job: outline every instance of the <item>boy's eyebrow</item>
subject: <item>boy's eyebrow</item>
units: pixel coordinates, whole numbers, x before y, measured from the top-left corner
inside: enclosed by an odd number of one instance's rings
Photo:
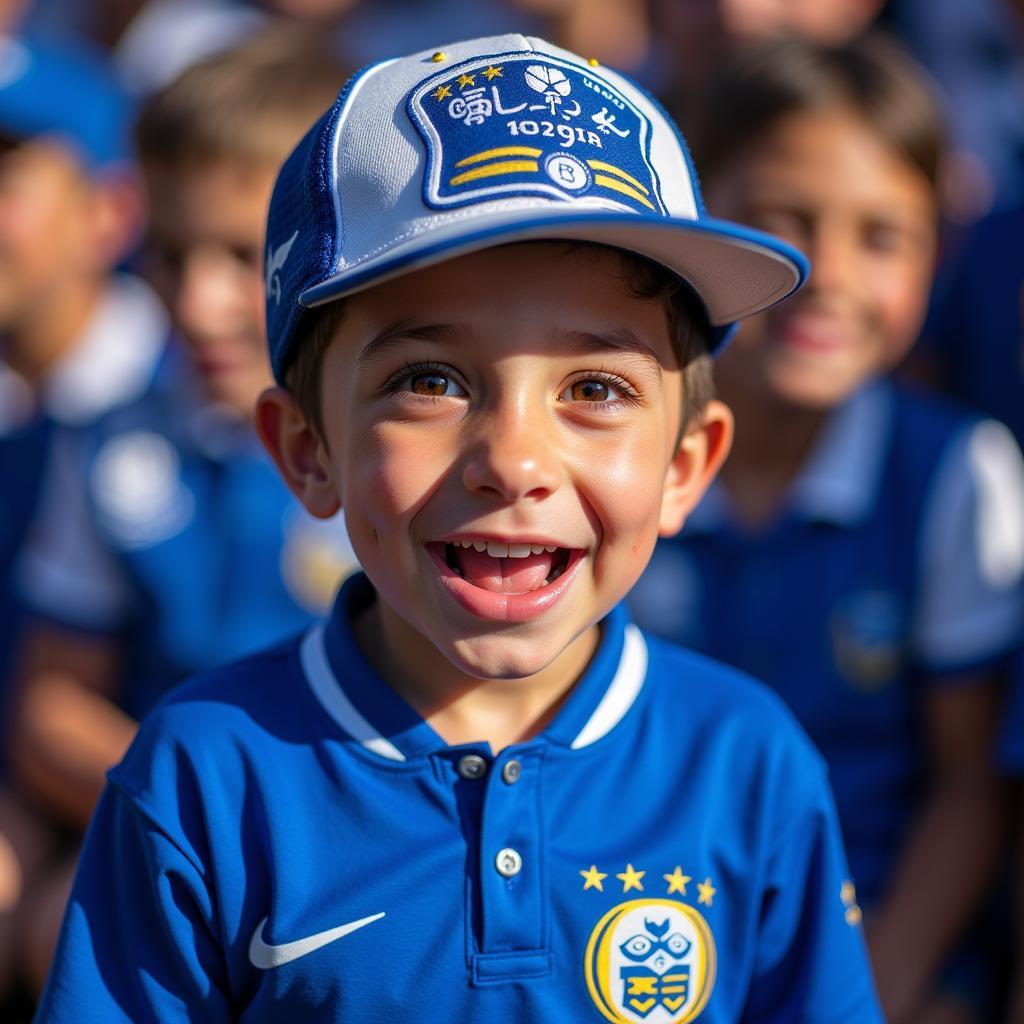
[[[602,332],[572,331],[562,336],[560,347],[570,353],[586,354],[606,352],[625,352],[641,357],[660,378],[662,367],[661,362],[653,348],[627,328],[623,327],[612,331]]]
[[[625,352],[641,357],[660,378],[662,369],[661,362],[652,348],[626,327],[606,332],[568,331],[558,336],[555,346],[560,353],[583,355],[610,352]],[[357,364],[364,365],[383,355],[390,349],[413,339],[436,340],[442,337],[450,339],[454,335],[469,335],[469,329],[462,325],[440,324],[424,324],[409,320],[400,320],[388,325],[366,343],[357,356]]]
[[[453,330],[452,325],[426,324],[406,319],[395,321],[387,325],[364,345],[356,359],[357,365],[364,365],[385,353],[391,348],[413,339],[434,340],[443,335],[450,336]],[[461,332],[460,328],[456,327],[455,332]]]

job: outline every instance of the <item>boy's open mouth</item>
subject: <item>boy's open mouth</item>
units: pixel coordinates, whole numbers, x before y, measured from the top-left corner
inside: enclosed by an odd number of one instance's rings
[[[460,540],[448,542],[431,542],[428,547],[451,571],[474,586],[491,592],[510,595],[531,593],[553,582],[563,574],[568,566],[575,549],[531,543],[509,543],[478,539]]]

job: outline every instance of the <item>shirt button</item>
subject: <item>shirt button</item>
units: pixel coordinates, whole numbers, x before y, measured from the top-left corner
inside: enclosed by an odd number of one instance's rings
[[[521,775],[522,768],[521,764],[518,760],[512,759],[505,763],[502,769],[502,779],[506,784],[511,785],[517,782]]]
[[[460,758],[457,764],[457,772],[463,779],[472,780],[481,778],[487,773],[487,763],[482,756],[472,754],[467,754]]]
[[[512,848],[504,848],[498,852],[495,860],[495,864],[498,871],[501,875],[507,878],[513,877],[520,872],[522,865],[522,858],[519,852]]]

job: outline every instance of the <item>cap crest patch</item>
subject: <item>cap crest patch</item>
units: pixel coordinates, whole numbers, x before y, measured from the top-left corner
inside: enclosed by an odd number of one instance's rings
[[[433,208],[453,207],[482,200],[538,195],[569,201],[584,194],[636,213],[666,215],[659,183],[649,158],[652,129],[649,120],[616,89],[570,63],[542,53],[531,51],[484,56],[449,68],[420,84],[409,96],[408,112],[426,144],[427,158],[424,183],[424,201]]]

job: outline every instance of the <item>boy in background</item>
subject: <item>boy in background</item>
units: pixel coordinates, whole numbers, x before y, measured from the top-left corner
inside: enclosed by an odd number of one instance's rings
[[[136,238],[141,222],[141,201],[129,144],[131,110],[112,76],[96,55],[65,45],[57,49],[25,38],[0,37],[0,475],[4,481],[0,502],[0,680],[6,709],[6,685],[19,618],[12,582],[13,568],[37,504],[54,423],[84,425],[118,403],[137,397],[147,387],[167,335],[166,317],[158,301],[139,279],[112,272]]]
[[[939,120],[927,87],[900,51],[876,38],[833,49],[795,42],[766,47],[737,61],[714,93],[702,154],[712,209],[786,238],[808,252],[814,269],[801,295],[746,323],[718,367],[718,381],[737,418],[737,443],[720,479],[677,539],[660,547],[634,595],[636,615],[646,626],[759,675],[784,697],[826,758],[866,925],[880,997],[891,1024],[987,1019],[979,958],[950,961],[989,883],[1001,849],[1002,799],[989,762],[1002,663],[1020,638],[1023,486],[1019,453],[1007,429],[929,395],[909,391],[886,376],[912,345],[924,314],[933,269],[938,219],[936,179],[942,147]]]
[[[710,396],[710,358],[737,317],[763,308],[798,286],[805,270],[800,254],[769,236],[704,217],[689,158],[673,124],[629,79],[532,37],[504,36],[454,44],[370,67],[349,83],[283,166],[269,211],[268,252],[277,253],[265,311],[277,386],[260,398],[258,427],[285,480],[316,517],[344,512],[362,573],[344,585],[329,619],[294,640],[177,689],[147,720],[104,793],[92,825],[39,1020],[73,1021],[84,1006],[103,1019],[541,1022],[879,1021],[823,767],[784,709],[755,684],[701,658],[642,637],[621,606],[660,534],[677,531],[729,450],[731,414]]]
[[[147,103],[136,130],[150,209],[145,251],[151,279],[166,303],[179,338],[164,356],[156,381],[145,395],[102,419],[89,430],[59,436],[30,547],[20,569],[24,599],[33,616],[22,643],[22,678],[10,743],[14,774],[27,796],[74,839],[38,880],[23,910],[29,977],[41,987],[70,883],[79,838],[103,784],[104,772],[122,756],[136,730],[136,721],[160,695],[186,675],[300,629],[324,605],[351,556],[340,524],[315,524],[282,487],[251,429],[254,400],[271,380],[262,327],[263,214],[278,166],[303,129],[334,93],[340,69],[305,36],[280,30],[195,66]]]
[[[134,242],[141,224],[141,199],[129,141],[131,106],[98,56],[65,43],[59,46],[22,37],[4,36],[0,38],[0,735],[6,735],[16,641],[24,614],[14,584],[14,570],[35,513],[56,428],[81,428],[120,403],[131,401],[148,387],[167,336],[167,319],[160,302],[139,278],[113,271]],[[0,745],[0,940],[0,994],[8,987],[13,934],[11,912],[21,898],[24,877],[21,864],[37,860],[49,844],[47,828],[7,790],[7,745]]]

